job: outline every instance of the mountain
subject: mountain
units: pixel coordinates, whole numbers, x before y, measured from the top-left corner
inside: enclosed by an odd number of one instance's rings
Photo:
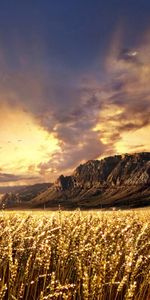
[[[39,195],[43,192],[50,188],[52,184],[50,183],[40,183],[42,184],[37,184],[26,186],[21,186],[19,187],[17,186],[12,189],[8,190],[8,192],[4,194],[4,195],[1,199],[1,206],[12,207],[24,206],[26,207],[32,198],[34,198]]]
[[[31,198],[28,198],[28,206],[31,208],[39,207],[56,208],[59,204],[62,208],[69,209],[79,207],[84,209],[95,208],[124,207],[140,207],[150,205],[150,152],[144,152],[140,153],[134,154],[117,155],[98,160],[92,160],[77,167],[71,176],[60,176],[55,183],[42,192]]]

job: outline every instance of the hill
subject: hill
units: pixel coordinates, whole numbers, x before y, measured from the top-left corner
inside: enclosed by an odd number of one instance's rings
[[[4,194],[4,195],[1,199],[1,206],[11,207],[24,206],[26,207],[32,198],[34,198],[39,195],[43,192],[47,190],[53,184],[49,183],[43,183],[39,184],[36,184],[27,186],[23,186],[17,187],[19,186],[14,187],[14,189],[10,189],[10,192],[8,189],[8,192]]]

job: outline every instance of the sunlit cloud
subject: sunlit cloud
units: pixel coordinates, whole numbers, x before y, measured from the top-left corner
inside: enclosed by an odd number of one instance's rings
[[[124,49],[120,42],[115,44],[120,46],[117,48],[112,47],[113,51],[111,52],[106,60],[106,72],[107,84],[100,85],[99,92],[99,98],[102,104],[99,114],[99,121],[93,129],[95,131],[100,131],[101,141],[106,145],[111,147],[111,153],[117,153],[143,151],[149,151],[150,146],[148,137],[150,120],[149,116],[150,114],[150,65],[149,61],[150,45],[149,41],[147,39],[135,49]],[[138,147],[141,143],[142,141],[142,146]]]
[[[58,141],[54,136],[39,126],[33,116],[17,107],[13,108],[14,107],[6,106],[1,106],[0,117],[1,121],[1,125],[0,144],[2,145],[0,151],[0,164],[2,172],[16,174],[20,180],[27,179],[32,176],[38,176],[38,180],[40,179],[39,177],[37,165],[39,164],[39,161],[48,161],[51,156],[55,151],[59,149]],[[22,174],[24,178],[21,178]]]

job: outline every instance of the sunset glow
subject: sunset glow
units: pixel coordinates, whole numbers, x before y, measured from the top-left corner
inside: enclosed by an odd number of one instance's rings
[[[0,116],[1,122],[1,138],[0,159],[0,168],[3,173],[14,173],[18,175],[23,175],[27,178],[22,181],[25,182],[31,176],[39,177],[39,173],[38,164],[42,161],[43,163],[48,161],[54,152],[59,149],[58,142],[54,135],[49,133],[41,127],[39,125],[33,117],[29,113],[22,110],[18,108],[6,107],[5,106],[1,108]],[[40,178],[37,179],[40,180]]]

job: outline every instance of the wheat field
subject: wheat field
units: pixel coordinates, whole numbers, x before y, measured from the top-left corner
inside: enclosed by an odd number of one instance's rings
[[[116,211],[104,212],[96,211],[82,212],[78,210],[73,212],[64,212],[59,210],[55,212],[37,211],[39,212],[14,212],[0,211],[0,300],[8,299],[13,300],[19,299],[30,300],[67,299],[114,300],[123,299],[150,300],[150,210],[124,211]]]

